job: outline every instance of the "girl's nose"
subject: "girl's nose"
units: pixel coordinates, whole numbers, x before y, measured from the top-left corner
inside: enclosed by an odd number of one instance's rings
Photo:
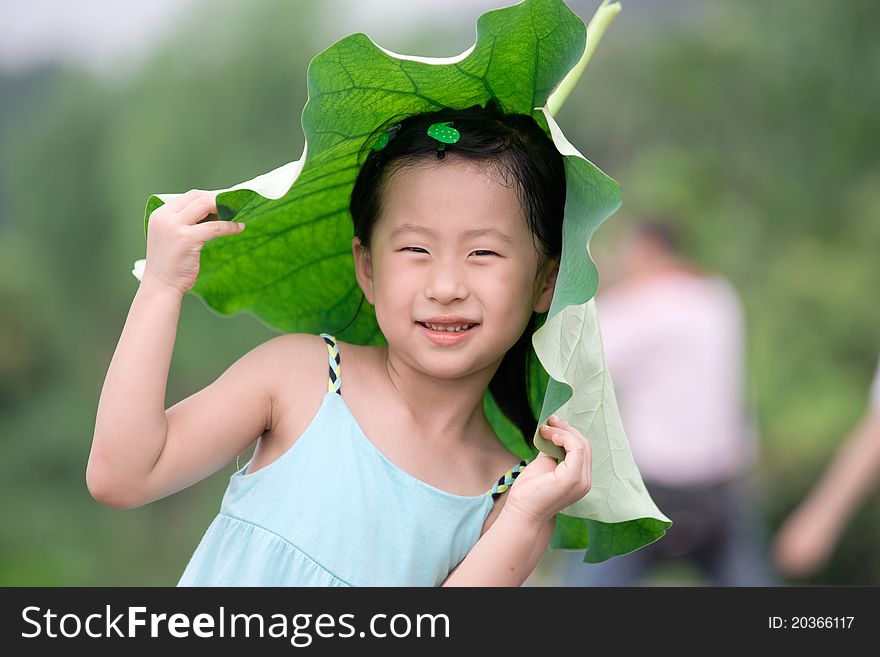
[[[458,267],[439,264],[431,270],[426,286],[425,293],[427,298],[442,304],[447,304],[457,299],[465,299],[469,294],[464,275]]]

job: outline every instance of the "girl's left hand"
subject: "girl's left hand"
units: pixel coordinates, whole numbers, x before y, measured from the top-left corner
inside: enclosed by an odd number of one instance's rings
[[[522,470],[509,490],[504,508],[520,512],[540,522],[548,520],[559,511],[584,497],[591,488],[591,467],[592,463],[591,446],[589,440],[568,422],[553,415],[540,428],[541,435],[566,451],[565,458],[557,463],[556,459],[542,452]]]

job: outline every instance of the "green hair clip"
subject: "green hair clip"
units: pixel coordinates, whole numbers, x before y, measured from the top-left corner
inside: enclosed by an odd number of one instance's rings
[[[452,124],[451,120],[446,122],[436,123],[429,126],[427,130],[427,134],[438,142],[437,146],[438,158],[441,159],[444,157],[446,144],[450,144],[458,142],[460,138],[460,134],[457,129],[450,127]]]
[[[382,132],[372,148],[373,151],[379,151],[386,147],[391,139],[395,137],[400,130],[401,126],[400,123],[396,123]]]

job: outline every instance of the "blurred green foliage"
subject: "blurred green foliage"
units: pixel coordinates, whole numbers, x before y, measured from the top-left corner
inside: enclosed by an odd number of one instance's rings
[[[732,279],[742,295],[747,310],[749,391],[762,435],[758,479],[763,518],[770,532],[808,490],[863,410],[880,343],[878,244],[880,240],[880,134],[875,127],[880,108],[880,44],[871,31],[880,21],[880,6],[869,0],[842,3],[750,0],[736,3],[675,2],[675,18],[624,9],[557,119],[574,145],[622,185],[623,208],[596,233],[595,251],[609,250],[633,220],[661,214],[678,220],[689,256]],[[108,82],[67,67],[0,76],[0,437],[3,449],[0,484],[5,520],[0,527],[0,585],[173,585],[215,512],[233,464],[196,486],[134,511],[104,508],[89,497],[84,479],[100,388],[137,285],[130,265],[144,254],[142,211],[150,193],[226,187],[298,158],[303,148],[299,119],[306,97],[305,73],[309,59],[340,36],[314,29],[323,6],[316,2],[259,2],[222,12],[206,12],[183,23],[147,64],[122,81]],[[274,333],[247,314],[222,320],[195,297],[185,297],[167,392],[168,406],[209,384],[235,359]],[[874,494],[853,518],[830,564],[810,581],[822,584],[880,584],[880,502]],[[386,44],[392,50],[430,55],[457,54],[473,40],[471,23],[455,25],[456,45],[442,32],[413,32],[410,44]],[[570,5],[587,20],[595,5],[573,1]]]

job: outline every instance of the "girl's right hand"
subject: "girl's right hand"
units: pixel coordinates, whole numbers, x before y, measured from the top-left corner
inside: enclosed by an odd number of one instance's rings
[[[144,283],[149,280],[183,293],[192,288],[199,273],[200,252],[204,243],[216,237],[240,233],[245,227],[233,221],[216,220],[204,221],[210,217],[217,217],[216,192],[193,189],[171,200],[151,213],[148,222],[146,261],[143,278]]]

